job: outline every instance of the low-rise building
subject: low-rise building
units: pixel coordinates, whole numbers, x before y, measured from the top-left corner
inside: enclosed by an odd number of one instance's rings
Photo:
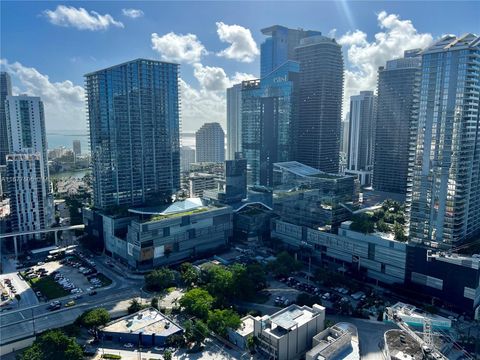
[[[182,333],[183,329],[164,314],[153,308],[148,308],[113,321],[109,323],[100,329],[100,336],[105,340],[123,343],[131,343],[137,346],[165,346],[168,338],[173,335]]]
[[[232,207],[208,204],[203,200],[196,197],[182,201],[178,201],[161,207],[128,209],[127,214],[117,215],[100,214],[102,218],[101,228],[107,254],[127,265],[131,268],[145,270],[154,267],[177,263],[209,253],[226,246],[229,239],[232,234],[233,223],[232,218]],[[86,225],[97,225],[96,217],[87,212]],[[91,232],[87,228],[87,233]]]
[[[337,323],[337,324],[322,331],[313,338],[313,347],[306,355],[305,359],[308,360],[360,360],[360,356],[358,334],[356,327],[349,323]]]
[[[241,319],[241,324],[239,328],[235,330],[228,328],[228,338],[230,342],[231,342],[243,350],[247,350],[247,343],[249,336],[253,336],[255,319],[252,315],[247,315]]]
[[[279,360],[292,360],[302,358],[305,354],[312,346],[312,340],[314,336],[324,329],[325,317],[325,307],[315,304],[310,307],[293,304],[272,315],[268,315],[254,318],[254,329],[253,334],[258,340],[258,348],[264,353],[272,359]]]
[[[189,187],[189,195],[191,198],[202,197],[205,190],[212,189],[216,188],[216,176],[212,174],[198,173],[191,173],[188,179]]]

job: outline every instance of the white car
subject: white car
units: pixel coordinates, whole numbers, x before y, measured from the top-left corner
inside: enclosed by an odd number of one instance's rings
[[[123,346],[126,348],[132,348],[135,346],[131,343],[125,343]]]

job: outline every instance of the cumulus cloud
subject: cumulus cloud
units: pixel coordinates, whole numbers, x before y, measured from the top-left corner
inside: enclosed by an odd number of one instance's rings
[[[48,130],[63,130],[67,129],[86,130],[86,120],[84,111],[85,107],[84,98],[84,87],[73,84],[69,79],[62,82],[52,82],[47,75],[41,73],[32,67],[27,67],[18,62],[10,63],[5,59],[2,59],[1,64],[3,69],[11,74],[18,84],[14,88],[15,94],[24,93],[33,96],[40,96],[45,106],[45,114],[46,126]]]
[[[197,80],[202,88],[208,91],[224,91],[235,84],[239,83],[244,80],[255,79],[255,76],[250,74],[237,72],[235,74],[232,78],[228,77],[223,68],[219,67],[205,66],[197,62],[194,66],[194,75]]]
[[[259,55],[259,50],[256,43],[253,38],[250,30],[238,25],[228,25],[221,22],[217,22],[217,33],[221,41],[231,45],[217,54],[219,56],[244,62],[253,62],[256,56]]]
[[[43,11],[43,15],[54,25],[66,27],[73,27],[82,30],[91,30],[89,31],[105,30],[112,26],[123,28],[124,26],[122,22],[116,20],[109,14],[101,15],[94,11],[89,12],[83,8],[76,8],[72,6],[58,5],[55,10],[47,10]]]
[[[198,39],[196,35],[190,34],[183,35],[171,32],[161,36],[156,33],[152,33],[151,37],[152,49],[158,52],[161,56],[162,60],[167,61],[178,62],[195,63],[200,61],[203,55],[208,53],[205,47]]]
[[[127,9],[123,8],[125,9],[122,9],[122,14],[127,17],[134,19],[144,16],[144,12],[143,11],[139,9],[135,9],[131,8]]]
[[[410,20],[402,20],[397,14],[389,14],[382,10],[377,16],[378,25],[382,31],[375,34],[373,41],[368,41],[367,34],[359,30],[345,34],[337,41],[347,48],[347,70],[345,73],[345,83],[344,114],[348,109],[349,99],[351,95],[357,94],[361,90],[372,90],[376,89],[377,73],[378,67],[385,65],[386,61],[397,58],[402,57],[405,50],[417,48],[424,48],[428,46],[432,43],[433,39],[432,35],[428,33],[419,33]]]

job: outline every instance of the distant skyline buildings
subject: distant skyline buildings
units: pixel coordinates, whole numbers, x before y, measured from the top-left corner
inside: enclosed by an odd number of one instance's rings
[[[180,149],[180,169],[182,173],[184,173],[190,171],[190,165],[195,162],[195,149],[191,147],[187,146],[182,146]]]
[[[359,95],[350,96],[350,102],[348,138],[347,165],[346,173],[357,176],[362,186],[370,185],[373,163],[375,135],[376,102],[377,98],[372,91],[360,91]]]
[[[405,197],[407,189],[407,180],[410,133],[413,112],[414,96],[416,82],[419,81],[421,61],[420,49],[405,51],[403,58],[387,61],[386,65],[379,68],[378,73],[377,93],[378,101],[375,131],[375,153],[373,171],[373,188],[379,191],[399,194]]]
[[[409,217],[409,232],[410,240],[417,243],[429,244],[433,242],[449,247],[472,238],[480,233],[480,120],[479,116],[480,98],[480,37],[472,34],[467,34],[460,37],[447,35],[422,52],[422,64],[418,95],[411,126],[412,139],[411,144],[409,175],[407,185],[407,209]]]
[[[241,105],[242,83],[233,86],[227,89],[226,103],[227,109],[227,152],[226,156],[227,160],[235,160],[235,154],[242,151],[242,120]]]
[[[81,144],[80,140],[73,140],[72,143],[73,152],[75,156],[77,156],[81,155],[82,151],[81,148]]]
[[[333,39],[323,36],[316,35],[302,39],[300,45],[296,49],[296,59],[300,64],[298,99],[298,112],[299,120],[296,127],[296,142],[297,150],[296,161],[328,173],[339,173],[340,130],[341,125],[344,71],[343,57],[340,45]]]
[[[12,95],[12,90],[11,79],[10,75],[6,72],[2,71],[0,74],[0,166],[6,164],[6,156],[8,153],[8,138],[7,123],[5,109],[5,103],[7,96]]]
[[[196,133],[196,162],[221,162],[225,161],[225,134],[220,124],[216,122],[203,124]]]
[[[177,64],[145,59],[137,59],[84,75],[87,100],[93,175],[93,203],[96,208],[104,210],[117,206],[134,206],[149,203],[164,202],[180,188],[179,103],[179,91],[178,87],[179,65]]]

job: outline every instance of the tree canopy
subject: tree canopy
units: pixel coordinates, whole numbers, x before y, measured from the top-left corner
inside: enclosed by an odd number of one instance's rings
[[[216,309],[210,312],[209,312],[207,324],[209,329],[222,336],[226,338],[228,327],[234,330],[239,327],[241,323],[240,316],[234,311],[230,309],[226,309],[222,310]]]
[[[64,333],[59,330],[50,330],[43,334],[38,339],[34,341],[33,345],[28,348],[19,357],[20,360],[83,360],[83,352],[81,347],[76,343],[75,338],[66,336]]]
[[[80,318],[80,323],[84,326],[90,328],[97,328],[106,324],[110,321],[110,315],[105,308],[96,308],[88,311],[83,314]]]
[[[149,273],[145,275],[145,282],[147,289],[154,291],[162,291],[167,288],[175,285],[175,273],[174,271],[164,267],[154,270]]]
[[[191,263],[186,262],[181,264],[180,269],[181,276],[182,280],[187,286],[188,287],[190,287],[198,282],[199,278],[199,274],[197,270]]]
[[[179,301],[180,305],[185,308],[186,312],[191,315],[196,316],[202,319],[206,319],[208,317],[208,313],[212,306],[214,301],[214,299],[210,293],[203,289],[195,288],[188,291],[183,295]]]
[[[281,275],[286,276],[291,274],[292,272],[300,270],[302,267],[302,263],[294,259],[288,252],[284,251],[277,255],[276,259],[269,264],[269,269],[276,275]]]

